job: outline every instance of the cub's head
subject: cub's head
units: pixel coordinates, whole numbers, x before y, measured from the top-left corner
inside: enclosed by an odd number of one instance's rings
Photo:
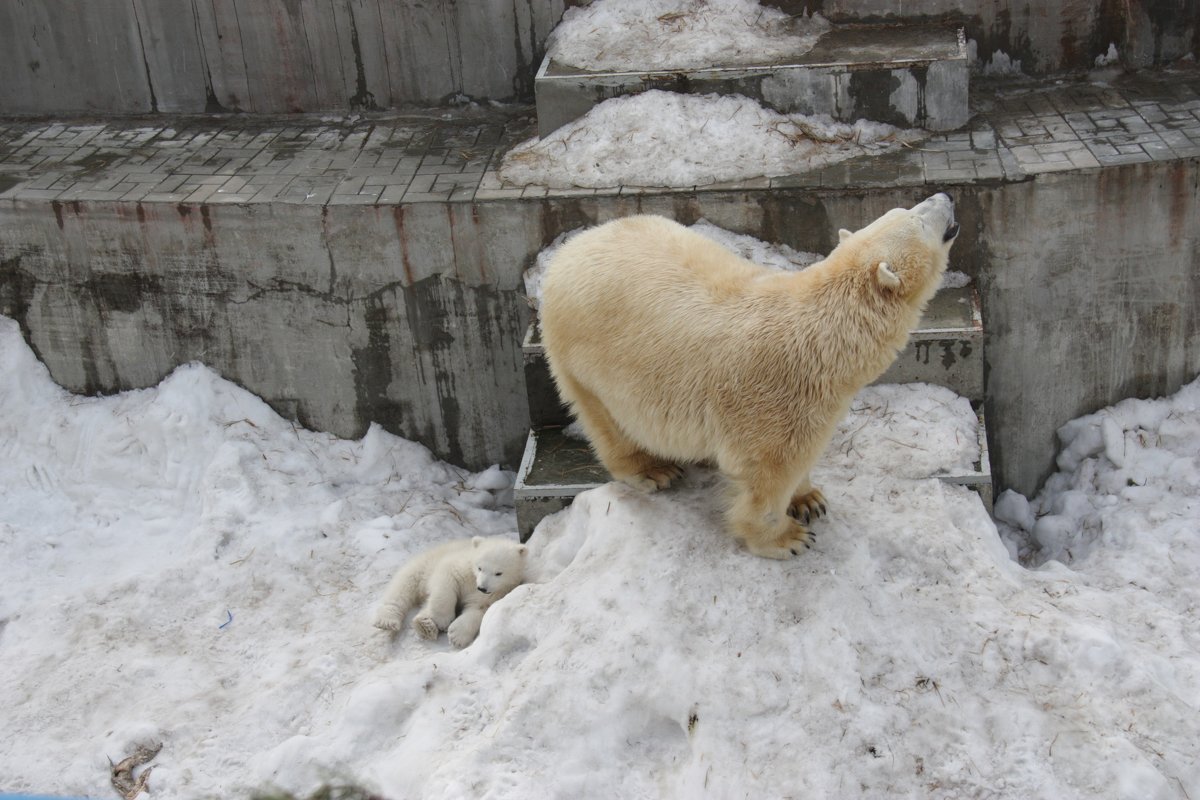
[[[472,541],[472,561],[477,590],[484,594],[500,596],[510,591],[522,582],[524,578],[527,547],[515,542],[492,538],[474,537]]]
[[[840,244],[830,258],[842,263],[853,264],[866,271],[865,278],[884,294],[896,296],[915,306],[922,307],[940,286],[948,261],[948,253],[959,231],[959,224],[955,221],[953,200],[946,194],[939,192],[910,209],[897,208],[886,213],[866,227],[854,232],[843,229],[839,231]]]

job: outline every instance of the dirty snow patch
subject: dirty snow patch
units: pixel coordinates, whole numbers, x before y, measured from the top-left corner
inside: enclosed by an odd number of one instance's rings
[[[777,9],[764,7],[754,0],[596,0],[589,5],[568,9],[552,36],[550,55],[556,63],[591,71],[628,71],[673,70],[769,63],[807,53],[831,26],[820,14],[793,17]]]
[[[609,99],[544,138],[534,138],[516,146],[505,155],[498,174],[505,184],[517,186],[538,185],[553,188],[609,188],[621,186],[688,187],[753,178],[798,174],[858,156],[887,152],[923,139],[925,132],[864,120],[847,125],[824,115],[781,114],[740,95],[689,95],[653,90],[636,95]]]

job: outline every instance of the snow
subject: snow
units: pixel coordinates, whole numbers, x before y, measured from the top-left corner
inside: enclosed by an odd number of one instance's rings
[[[631,71],[674,70],[771,63],[807,53],[831,26],[821,15],[792,17],[777,9],[762,6],[755,0],[595,0],[590,5],[568,9],[553,34],[549,55],[556,63],[592,71]]]
[[[620,186],[687,187],[760,177],[797,174],[862,155],[884,153],[916,142],[928,135],[923,131],[899,128],[863,119],[851,124],[837,122],[825,115],[781,114],[740,95],[696,95],[653,90],[603,101],[584,115],[542,138],[535,137],[512,148],[503,159],[498,175],[504,184],[516,186],[536,185],[554,188],[608,188]]]
[[[143,743],[163,742],[150,781],[153,798],[239,797],[270,785],[305,795],[324,783],[362,785],[386,798],[663,797],[871,797],[1170,798],[1200,795],[1200,770],[1194,745],[1200,735],[1200,634],[1195,625],[1200,563],[1200,381],[1161,401],[1127,401],[1064,426],[1060,471],[1032,504],[1001,497],[1012,519],[1059,519],[1059,533],[1089,535],[1088,547],[1047,537],[1035,569],[1014,562],[974,493],[917,475],[912,442],[944,453],[953,436],[923,427],[921,413],[961,407],[960,399],[928,387],[884,387],[855,405],[876,427],[839,433],[813,477],[831,503],[814,549],[790,563],[752,558],[720,530],[720,483],[711,471],[693,467],[677,488],[650,496],[607,484],[541,524],[530,541],[538,582],[520,587],[487,612],[479,640],[461,652],[405,633],[393,641],[369,625],[372,609],[393,569],[421,548],[463,535],[512,535],[508,472],[493,468],[473,475],[437,461],[423,448],[373,428],[360,442],[297,429],[252,396],[198,365],[182,367],[154,388],[100,399],[75,397],[53,385],[11,321],[0,319],[0,673],[6,689],[0,733],[0,789],[109,797],[108,766]],[[1106,418],[1123,432],[1106,442]]]
[[[1200,510],[1200,379],[1171,397],[1154,400],[1131,399],[1067,423],[1057,431],[1062,447],[1057,459],[1058,470],[1032,501],[1008,491],[998,499],[996,514],[1011,548],[1026,563],[1037,566],[1052,560],[1085,567],[1092,573],[1104,572],[1113,583],[1125,580],[1148,586],[1163,586],[1160,566],[1148,557],[1152,554],[1192,574],[1191,582],[1178,590],[1185,606],[1200,600],[1200,580],[1196,523]],[[1146,561],[1132,556],[1137,550],[1145,553]]]

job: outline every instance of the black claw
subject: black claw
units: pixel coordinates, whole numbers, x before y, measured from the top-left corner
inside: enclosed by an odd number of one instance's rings
[[[819,506],[820,511],[820,515],[824,516],[827,512],[827,509],[825,505],[826,504],[821,503]]]
[[[792,555],[799,555],[799,553],[793,548],[791,548],[790,551]]]

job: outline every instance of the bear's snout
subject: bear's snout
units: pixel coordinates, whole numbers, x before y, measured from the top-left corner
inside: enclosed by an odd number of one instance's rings
[[[477,586],[478,591],[485,594],[490,594],[490,591],[484,586]]]

